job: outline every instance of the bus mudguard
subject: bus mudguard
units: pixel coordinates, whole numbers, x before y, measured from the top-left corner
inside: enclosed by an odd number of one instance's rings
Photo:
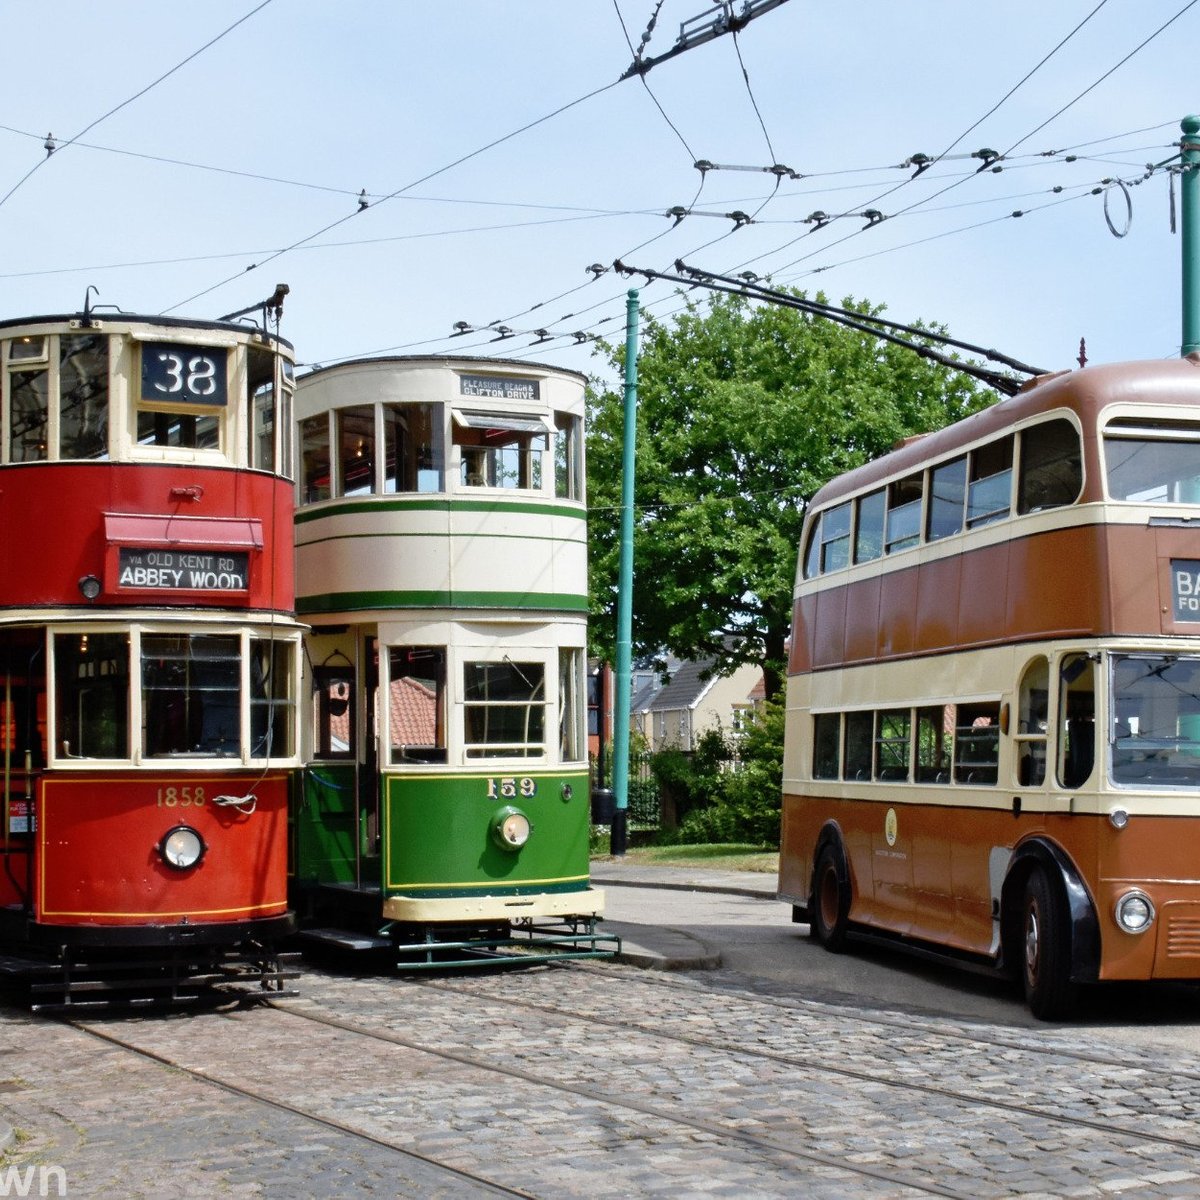
[[[1070,920],[1071,981],[1078,983],[1096,982],[1099,978],[1100,942],[1099,922],[1092,899],[1071,859],[1058,845],[1044,838],[1036,837],[1023,842],[1014,850],[1002,891],[1002,943],[1006,952],[1020,944],[1020,906],[1022,889],[1031,871],[1036,867],[1043,869],[1051,881],[1056,881],[1065,894]]]

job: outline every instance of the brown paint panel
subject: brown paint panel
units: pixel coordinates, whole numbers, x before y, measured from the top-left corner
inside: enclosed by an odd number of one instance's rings
[[[910,655],[919,648],[916,639],[918,577],[917,570],[900,570],[883,578],[881,590],[877,657],[883,659]],[[853,603],[857,604],[858,598],[855,594]]]
[[[922,648],[935,647],[940,648],[956,646],[959,634],[959,604],[963,567],[963,559],[957,555],[951,558],[936,560],[922,565],[919,570],[917,597],[917,646]]]
[[[818,593],[814,598],[816,602],[816,611],[811,627],[809,646],[814,669],[841,665],[844,660],[845,642],[845,602],[844,589],[832,589]]]
[[[854,604],[846,604],[844,660],[848,662],[871,661],[877,656],[880,621],[881,598],[887,581],[880,577],[860,582],[853,591]]]
[[[1100,582],[1105,578],[1103,527],[1086,526],[1074,529],[1056,531],[1011,542],[1008,556],[1009,607],[1005,629],[1006,640],[1019,640],[1058,634],[1102,634],[1112,625],[1107,615],[1107,596]]]

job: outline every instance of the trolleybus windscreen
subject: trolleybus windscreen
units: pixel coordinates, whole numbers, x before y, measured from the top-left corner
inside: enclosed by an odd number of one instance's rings
[[[1121,786],[1200,786],[1200,657],[1176,655],[1119,655],[1113,657],[1111,758],[1113,782]]]

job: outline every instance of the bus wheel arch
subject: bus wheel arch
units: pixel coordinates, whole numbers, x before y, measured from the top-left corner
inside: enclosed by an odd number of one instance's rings
[[[840,832],[835,826],[827,826],[818,840],[815,853],[809,905],[810,931],[813,938],[829,951],[838,953],[844,945],[849,922],[848,917],[852,896],[849,867]]]
[[[1033,839],[1017,847],[1003,885],[1001,907],[1001,931],[1004,966],[1022,982],[1031,1011],[1041,1019],[1057,1019],[1072,1009],[1077,985],[1098,979],[1100,943],[1099,924],[1093,901],[1071,860],[1057,845],[1044,839]]]

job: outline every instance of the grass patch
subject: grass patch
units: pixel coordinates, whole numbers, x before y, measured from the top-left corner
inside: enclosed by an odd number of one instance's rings
[[[643,847],[629,849],[624,857],[630,863],[661,866],[674,866],[690,868],[707,867],[717,869],[773,873],[778,870],[779,854],[753,845],[737,844],[698,844]]]

